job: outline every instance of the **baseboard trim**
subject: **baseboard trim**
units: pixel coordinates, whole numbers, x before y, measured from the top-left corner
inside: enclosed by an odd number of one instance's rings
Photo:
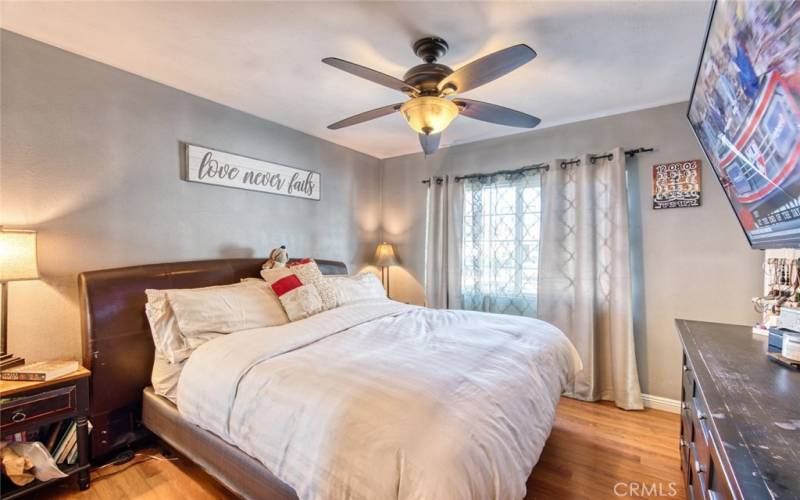
[[[679,414],[681,409],[680,401],[668,398],[647,394],[642,394],[642,398],[644,407],[650,408],[672,413]]]

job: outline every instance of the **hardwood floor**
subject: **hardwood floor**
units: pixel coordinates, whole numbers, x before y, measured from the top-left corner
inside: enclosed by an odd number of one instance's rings
[[[529,480],[527,499],[558,499],[651,498],[660,497],[685,499],[678,450],[679,416],[654,410],[628,412],[618,409],[609,403],[588,403],[562,398],[553,431]],[[164,460],[155,449],[146,449],[131,463],[93,471],[91,489],[80,493],[74,483],[65,480],[44,490],[39,498],[120,500],[125,499],[145,500],[186,498],[199,499],[232,498],[231,494],[212,478],[186,459]],[[157,456],[163,460],[147,459],[145,455]]]
[[[680,424],[678,415],[650,409],[633,412],[618,409],[610,403],[586,403],[562,397],[552,432],[540,459],[527,483],[528,491],[526,499],[556,499],[651,498],[660,497],[685,499],[678,447]]]

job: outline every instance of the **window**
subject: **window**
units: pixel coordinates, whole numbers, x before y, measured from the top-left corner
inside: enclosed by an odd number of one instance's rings
[[[537,171],[530,171],[510,177],[504,176],[464,180],[464,203],[461,294],[464,309],[529,316],[536,316],[536,303],[541,211],[541,189],[540,176]]]

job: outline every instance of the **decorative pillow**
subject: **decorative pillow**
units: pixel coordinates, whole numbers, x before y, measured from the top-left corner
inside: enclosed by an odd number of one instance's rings
[[[318,293],[322,301],[323,310],[328,310],[337,307],[338,304],[335,290],[322,274],[317,265],[312,259],[304,259],[289,264],[288,269],[295,274],[299,278],[303,285],[311,285],[317,288]]]
[[[279,297],[292,290],[300,287],[304,285],[295,274],[291,274],[278,280],[272,283],[271,287],[275,294]]]
[[[289,275],[293,274],[293,271],[288,268],[284,267],[282,268],[262,269],[260,273],[267,286],[271,285],[271,284],[279,279]]]
[[[229,333],[241,330],[285,324],[288,320],[279,302],[265,287],[246,283],[214,288],[196,289],[168,290],[167,295],[181,332],[187,339],[211,332],[218,333]]]
[[[372,300],[387,299],[386,292],[378,278],[372,272],[363,272],[353,276],[334,276],[326,277],[326,280],[333,286],[337,298],[337,302],[340,306],[350,304]]]
[[[297,276],[291,275],[279,280],[272,284],[272,287],[284,308],[287,315],[291,321],[296,321],[324,311],[322,301],[316,287],[312,285],[303,285]]]

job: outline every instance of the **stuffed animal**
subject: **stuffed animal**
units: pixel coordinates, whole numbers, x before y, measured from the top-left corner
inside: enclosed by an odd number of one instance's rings
[[[286,247],[283,245],[278,248],[273,249],[270,253],[268,259],[262,267],[262,268],[266,269],[281,268],[286,267],[289,260],[288,252],[286,251]]]

